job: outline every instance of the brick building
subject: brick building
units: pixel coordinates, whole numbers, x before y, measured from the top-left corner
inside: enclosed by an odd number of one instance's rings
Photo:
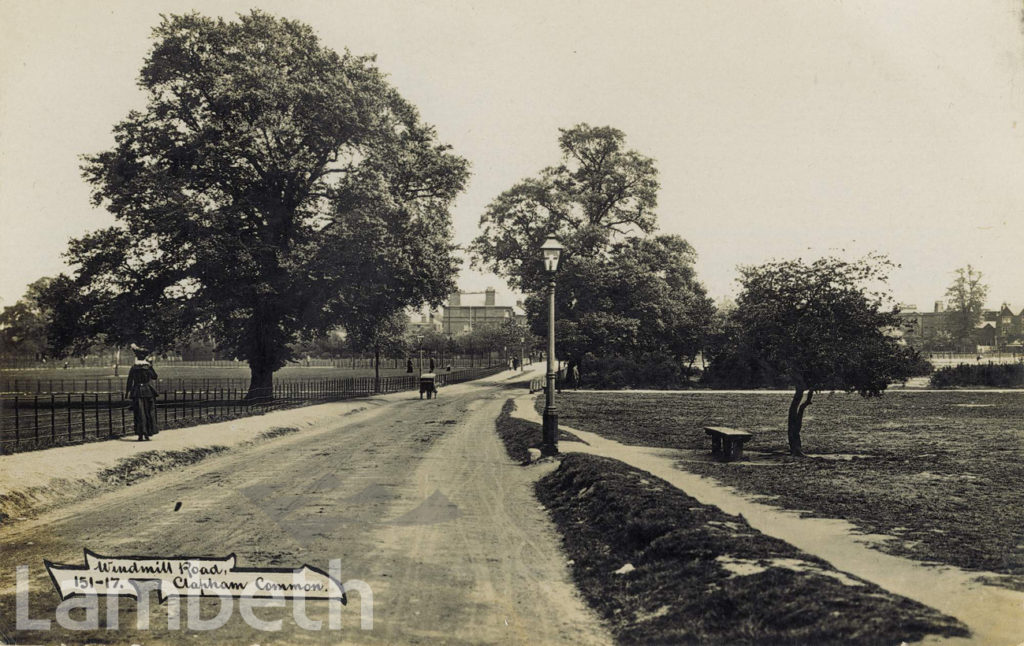
[[[1009,305],[1004,303],[999,310],[983,310],[980,323],[975,325],[971,340],[979,346],[992,347],[998,349],[1013,347],[1019,347],[1024,339],[1024,309],[1015,314]],[[909,342],[919,344],[935,339],[939,332],[951,330],[950,312],[946,310],[942,301],[936,301],[932,312],[919,312],[915,305],[900,304],[901,316],[905,322],[904,337]]]
[[[507,320],[525,321],[526,316],[520,300],[514,305],[497,304],[496,299],[496,291],[492,288],[487,288],[482,294],[478,292],[456,292],[450,295],[448,303],[444,306],[441,323],[443,333],[453,336],[465,334],[482,325],[499,324]]]

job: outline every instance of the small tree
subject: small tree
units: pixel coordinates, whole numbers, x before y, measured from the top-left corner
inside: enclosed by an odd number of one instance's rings
[[[900,344],[894,333],[902,323],[887,293],[873,290],[885,283],[892,263],[883,257],[872,256],[860,261],[848,262],[834,258],[824,258],[807,265],[801,259],[740,268],[742,290],[732,320],[736,337],[731,350],[756,366],[764,374],[788,383],[794,390],[788,413],[788,440],[791,455],[802,456],[801,432],[803,417],[816,392],[823,390],[840,390],[878,397],[891,382],[904,380],[910,376],[914,351]]]
[[[382,354],[398,355],[404,353],[406,349],[405,337],[407,333],[407,317],[404,312],[395,312],[389,315],[373,319],[359,319],[359,324],[350,325],[346,330],[351,348],[361,350],[369,348],[373,349],[375,372],[375,391],[379,391],[380,377],[380,361]]]
[[[47,352],[47,327],[52,317],[52,309],[43,297],[54,279],[43,277],[30,284],[22,298],[12,305],[4,308],[0,314],[0,350],[6,354],[36,357]]]
[[[982,311],[988,292],[988,287],[981,282],[982,274],[969,264],[965,267],[955,270],[956,278],[946,291],[949,332],[964,351],[970,341],[975,326],[981,319]]]

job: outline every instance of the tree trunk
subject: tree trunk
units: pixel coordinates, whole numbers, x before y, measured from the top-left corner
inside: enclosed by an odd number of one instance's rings
[[[806,391],[806,400],[803,400],[805,391],[801,388],[797,388],[794,393],[789,409],[788,418],[788,440],[791,455],[803,457],[801,438],[801,433],[803,417],[806,407],[811,405],[814,392],[813,390]]]
[[[247,338],[246,358],[249,364],[251,376],[246,399],[250,401],[270,400],[273,396],[273,376],[275,371],[284,365],[282,355],[287,339],[281,333],[279,308],[268,300],[257,301],[246,334]]]
[[[253,401],[260,401],[270,399],[273,393],[273,377],[274,371],[261,362],[250,360],[250,382],[248,391],[246,396],[246,400]]]

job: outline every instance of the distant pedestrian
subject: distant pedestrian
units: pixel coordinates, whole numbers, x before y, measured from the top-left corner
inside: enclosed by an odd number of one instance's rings
[[[134,422],[134,429],[139,441],[149,440],[152,435],[156,434],[155,413],[155,403],[157,392],[154,385],[157,378],[157,374],[148,360],[149,350],[132,343],[131,348],[137,358],[129,372],[126,383],[126,397],[130,398]]]
[[[433,373],[435,369],[435,361],[433,357],[431,356],[429,360],[429,372]]]
[[[406,372],[410,374],[413,373],[413,363],[411,357],[407,359],[407,364],[406,368],[407,368]]]
[[[578,365],[574,364],[570,370],[570,377],[572,385],[575,391],[579,389],[580,381],[580,373]]]

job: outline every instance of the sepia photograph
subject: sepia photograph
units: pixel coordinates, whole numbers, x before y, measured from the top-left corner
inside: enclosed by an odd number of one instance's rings
[[[1024,641],[1024,7],[1021,0],[933,1],[549,0],[0,0],[0,644],[445,644],[944,645],[1021,646]]]

